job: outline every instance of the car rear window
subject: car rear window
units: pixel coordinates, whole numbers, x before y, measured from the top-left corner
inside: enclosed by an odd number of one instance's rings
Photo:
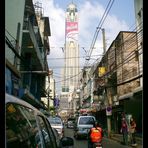
[[[53,124],[62,124],[62,122],[61,118],[57,117],[50,117],[48,118],[50,123]]]
[[[79,124],[83,125],[90,124],[94,124],[95,121],[93,117],[81,117],[79,121]]]
[[[69,118],[68,121],[75,121],[75,119],[73,118]]]

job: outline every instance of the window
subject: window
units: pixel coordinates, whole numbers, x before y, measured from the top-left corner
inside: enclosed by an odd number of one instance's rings
[[[15,104],[11,103],[8,103],[6,106],[6,134],[7,148],[36,148],[38,145],[38,148],[39,148],[38,144],[36,140],[36,136],[38,132],[38,130],[33,110],[20,105]],[[38,140],[39,143],[41,143],[40,137]]]
[[[49,123],[47,119],[46,120],[47,128],[48,128],[51,139],[51,140],[53,144],[53,148],[56,148],[57,147],[56,142],[56,140],[57,136],[56,138]],[[58,134],[58,133],[57,132],[57,134]]]
[[[91,117],[81,117],[79,123],[80,124],[84,125],[83,124],[85,125],[86,124],[93,124],[94,123],[94,119]]]
[[[55,148],[55,147],[52,140],[51,141],[51,137],[50,137],[48,129],[46,124],[43,118],[44,117],[38,116],[38,118],[40,129],[41,130],[40,133],[41,133],[44,140],[45,146],[45,147],[49,148],[47,147],[51,148]]]

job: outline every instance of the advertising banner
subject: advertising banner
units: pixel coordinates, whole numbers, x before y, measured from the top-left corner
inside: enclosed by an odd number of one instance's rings
[[[78,32],[78,22],[66,22],[66,35],[71,32]]]
[[[78,22],[66,22],[66,39],[69,40],[78,40]]]

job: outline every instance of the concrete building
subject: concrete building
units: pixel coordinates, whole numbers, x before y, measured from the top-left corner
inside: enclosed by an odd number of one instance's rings
[[[65,29],[66,27],[65,34],[65,48],[64,52],[65,56],[65,66],[63,72],[64,76],[63,74],[62,92],[61,94],[62,96],[66,94],[69,106],[68,108],[72,109],[73,103],[73,93],[77,88],[78,90],[79,74],[79,52],[78,35],[78,13],[77,8],[75,4],[72,3],[68,5],[66,12],[66,16]]]
[[[137,53],[138,46],[137,37],[137,32],[121,31],[117,36],[110,46],[101,60],[98,64],[93,66],[88,72],[84,71],[83,73],[82,82],[83,86],[82,92],[83,90],[83,96],[89,92],[89,95],[93,87],[93,102],[91,107],[91,111],[102,124],[105,127],[111,126],[111,130],[115,132],[120,132],[121,123],[120,121],[122,112],[125,112],[127,116],[129,115],[133,115],[137,122],[137,132],[140,133],[142,132],[142,101],[141,97],[137,93],[136,89],[140,87],[140,78],[139,61]],[[89,108],[91,104],[91,96],[87,96],[85,100],[83,97],[82,109],[83,108],[87,109],[87,103]],[[106,107],[112,107],[111,118],[110,116],[111,122],[107,126],[107,114]],[[91,79],[90,75],[93,75],[93,82],[94,83],[90,83]],[[94,86],[89,87],[92,84]],[[86,110],[87,112],[90,110]]]
[[[49,93],[50,98],[49,103],[50,107],[53,107],[54,105],[54,100],[56,96],[55,93],[55,80],[53,76],[53,72],[51,69],[50,74],[50,95]]]
[[[41,99],[47,107],[49,112],[50,110],[51,112],[51,107],[52,109],[56,106],[54,106],[54,102],[56,98],[55,91],[55,80],[53,76],[53,70],[49,70],[48,75],[46,77],[45,85],[46,97],[42,97]]]
[[[139,69],[140,73],[142,76],[140,79],[140,87],[143,87],[143,1],[139,0],[134,0],[135,11],[136,23],[137,36],[138,40],[138,52],[139,58],[138,56],[139,60]]]
[[[33,4],[32,0],[27,0],[23,2],[16,0],[12,2],[6,0],[6,76],[6,89],[9,94],[15,95],[24,100],[30,103],[37,108],[41,108],[46,109],[44,105],[41,101],[41,97],[46,96],[45,85],[45,78],[47,74],[48,76],[47,54],[49,54],[50,49],[49,47],[48,36],[50,36],[50,30],[49,21],[48,17],[44,17],[39,11],[37,11],[40,6],[37,4]]]
[[[20,60],[22,59],[21,56],[21,52],[22,36],[23,20],[25,5],[25,1],[21,1],[17,0],[12,1],[6,0],[5,3],[5,42],[5,50],[6,68],[5,72],[6,74],[6,92],[13,95],[18,96],[19,96],[19,89],[21,84],[20,80],[21,76],[20,71]],[[15,6],[19,6],[18,8]]]
[[[22,60],[20,69],[22,74],[21,79],[22,77],[22,85],[23,87],[22,92],[27,90],[27,97],[23,96],[25,100],[28,96],[32,96],[36,101],[41,101],[41,97],[46,97],[45,85],[45,81],[47,74],[48,76],[47,54],[48,54],[50,49],[49,47],[48,36],[50,36],[50,32],[49,21],[48,17],[44,17],[42,12],[42,8],[39,3],[37,3],[33,4],[31,0],[26,0],[25,7],[26,8],[24,14],[23,34],[22,39],[23,43],[22,44],[22,49],[21,56],[25,58],[25,60]]]
[[[49,111],[50,109],[49,110],[50,104],[50,73],[47,77],[46,75],[45,84],[45,89],[47,93],[46,92],[46,97],[41,97],[41,101],[43,101],[45,105],[48,109]]]

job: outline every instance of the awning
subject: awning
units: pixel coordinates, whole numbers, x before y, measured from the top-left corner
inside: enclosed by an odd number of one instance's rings
[[[136,93],[142,92],[140,91],[143,91],[143,87],[139,86],[141,87],[138,87],[134,90],[133,91],[134,95]]]
[[[133,97],[133,92],[131,92],[124,95],[120,96],[119,95],[119,100],[121,100]]]

